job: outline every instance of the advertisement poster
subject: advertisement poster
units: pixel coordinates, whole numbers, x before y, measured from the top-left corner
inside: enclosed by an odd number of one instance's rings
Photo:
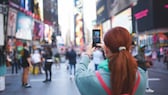
[[[76,42],[76,45],[79,46],[83,46],[84,44],[84,39],[83,26],[83,19],[82,15],[78,14],[75,16],[75,36],[76,40],[75,38]]]
[[[15,10],[10,8],[9,10],[8,23],[7,32],[7,36],[15,36],[16,30],[16,25],[17,11]]]
[[[42,22],[43,20],[43,0],[34,0],[34,14],[38,16]],[[47,0],[47,1],[48,1],[49,0]]]
[[[132,16],[131,9],[132,8],[129,8],[125,10],[117,15],[113,17],[112,22],[112,27],[120,26],[126,28],[131,34],[132,32],[132,18],[131,14]]]
[[[44,32],[44,24],[39,22],[40,21],[35,21],[34,24],[33,36],[33,40],[38,40],[42,41],[43,40]]]
[[[32,12],[33,12],[33,2],[32,4],[33,0],[25,0],[25,8],[24,6],[25,10]]]
[[[53,29],[52,27],[46,24],[45,25],[44,34],[44,38],[46,42],[48,42],[50,45],[52,43],[52,39]]]
[[[32,18],[27,16],[24,14],[20,12],[19,11],[17,17],[17,21],[16,25],[17,23],[16,32],[16,38],[21,39],[28,40],[32,40],[32,33],[33,23],[33,19]]]
[[[74,0],[75,4],[75,7],[78,11],[78,13],[76,13],[74,19],[75,17],[75,27],[74,25],[75,29],[75,44],[78,46],[83,47],[84,45],[84,38],[85,40],[84,35],[84,28],[83,24],[84,26],[83,19],[83,0]]]
[[[107,3],[107,8],[109,17],[113,16],[125,9],[132,5],[135,5],[133,4],[139,0],[108,0],[106,1]]]
[[[0,30],[1,28],[0,35],[0,46],[3,46],[4,44],[4,27],[3,24],[4,26],[3,22],[4,24],[3,20],[3,16],[4,15],[0,14]]]

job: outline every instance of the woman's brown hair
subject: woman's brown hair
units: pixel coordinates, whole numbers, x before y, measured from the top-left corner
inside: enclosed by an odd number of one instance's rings
[[[108,59],[109,59],[109,64],[108,66],[111,73],[111,78],[112,94],[115,95],[119,95],[127,93],[128,94],[132,95],[132,93],[134,85],[136,78],[137,64],[136,62],[129,51],[129,50],[131,46],[132,40],[131,36],[127,30],[125,28],[121,27],[116,27],[111,29],[105,34],[104,39],[105,46],[110,49],[111,53],[112,53]],[[119,49],[120,47],[120,51]]]

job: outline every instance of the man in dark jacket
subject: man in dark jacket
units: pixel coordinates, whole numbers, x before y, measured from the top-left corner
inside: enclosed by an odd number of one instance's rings
[[[77,56],[76,52],[73,47],[70,49],[71,50],[67,52],[66,55],[67,59],[69,60],[70,68],[70,74],[72,78],[72,67],[74,72],[73,74],[75,74],[76,64],[76,56]]]
[[[26,88],[30,88],[32,86],[28,83],[29,69],[31,66],[32,68],[31,57],[30,59],[30,54],[27,43],[25,43],[27,42],[23,43],[24,49],[23,48],[22,62],[23,62],[22,65],[23,69],[22,80],[22,86]]]
[[[45,47],[45,55],[44,53],[45,62],[44,67],[46,79],[43,81],[44,83],[49,82],[51,82],[52,74],[52,65],[53,61],[52,57],[53,55],[51,49],[51,47],[47,46],[49,47]],[[49,76],[48,74],[49,72]]]

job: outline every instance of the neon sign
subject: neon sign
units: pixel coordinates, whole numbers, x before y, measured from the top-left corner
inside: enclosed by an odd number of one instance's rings
[[[164,7],[168,9],[168,4],[164,6]]]
[[[142,18],[148,15],[149,10],[148,9],[144,9],[146,10],[143,10],[139,12],[134,15],[136,19],[137,20]]]

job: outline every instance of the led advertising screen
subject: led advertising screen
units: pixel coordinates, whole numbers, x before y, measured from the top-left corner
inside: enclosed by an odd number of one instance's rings
[[[44,32],[44,24],[39,22],[40,21],[35,21],[34,24],[33,36],[33,40],[38,40],[42,41],[43,40]]]
[[[126,28],[131,34],[132,32],[132,19],[131,12],[131,8],[129,8],[125,10],[112,18],[112,27],[120,26]]]
[[[75,17],[75,42],[77,46],[83,46],[84,44],[84,37],[83,24],[83,18],[81,14],[77,14]]]
[[[33,4],[34,2],[34,7],[33,11],[36,16],[38,16],[38,17],[42,22],[43,20],[43,0],[32,0],[34,1]],[[48,1],[50,0],[46,0],[44,1]],[[44,9],[45,9],[45,8],[44,7]]]
[[[52,16],[50,10],[51,9],[51,5],[50,2],[51,4],[50,0],[45,0],[44,2],[43,0],[44,13],[44,19],[45,21],[49,21],[49,22],[53,20],[51,20]]]
[[[15,36],[16,30],[16,21],[17,15],[17,11],[11,8],[9,8],[8,19],[8,23],[7,32],[7,36]]]
[[[33,12],[33,0],[25,0],[25,10],[32,12]]]
[[[154,28],[153,23],[153,12],[152,5],[152,1],[155,1],[153,0],[139,0],[137,4],[137,5],[132,8],[132,14],[133,26],[133,30],[137,32],[143,32]]]
[[[77,10],[79,11],[75,14],[74,19],[75,17],[74,21],[75,19],[75,35],[74,33],[75,37],[75,43],[76,45],[81,47],[81,49],[84,45],[85,38],[84,35],[84,28],[83,24],[84,26],[83,19],[83,0],[74,0],[76,10]]]
[[[49,43],[50,45],[52,43],[52,39],[53,29],[52,27],[46,24],[45,23],[44,32],[44,37],[45,41]]]
[[[143,32],[148,30],[157,29],[168,28],[168,22],[167,24],[168,20],[167,18],[168,16],[168,8],[166,7],[168,4],[168,0],[139,0],[136,6],[133,7],[132,11],[133,15],[132,15],[134,23],[133,21],[133,28],[134,30],[138,30],[138,32]],[[136,24],[137,26],[137,27],[135,26]]]
[[[117,14],[130,6],[135,2],[139,1],[137,0],[105,0],[107,3],[107,8],[109,17],[113,16]]]
[[[24,14],[20,12],[19,11],[17,17],[17,21],[16,25],[17,23],[16,32],[16,38],[21,39],[28,40],[32,40],[32,33],[33,23],[33,19],[31,17],[27,16]]]
[[[3,46],[4,44],[4,23],[3,25],[4,21],[4,20],[3,16],[4,18],[3,14],[0,14],[0,30],[1,28],[0,35],[0,46]]]
[[[168,28],[168,0],[153,0],[153,8],[154,12],[153,10],[154,14],[154,27],[158,29],[159,28]]]
[[[96,7],[97,21],[97,23],[101,23],[107,20],[109,17],[108,18],[107,4],[106,5],[107,1],[105,0],[98,0]]]
[[[43,0],[43,6],[44,10],[43,8],[44,18],[44,23],[51,25],[53,24],[53,21],[57,26],[58,22],[58,7],[57,0]]]
[[[33,1],[35,0],[20,0],[20,8],[28,11],[33,12]]]

